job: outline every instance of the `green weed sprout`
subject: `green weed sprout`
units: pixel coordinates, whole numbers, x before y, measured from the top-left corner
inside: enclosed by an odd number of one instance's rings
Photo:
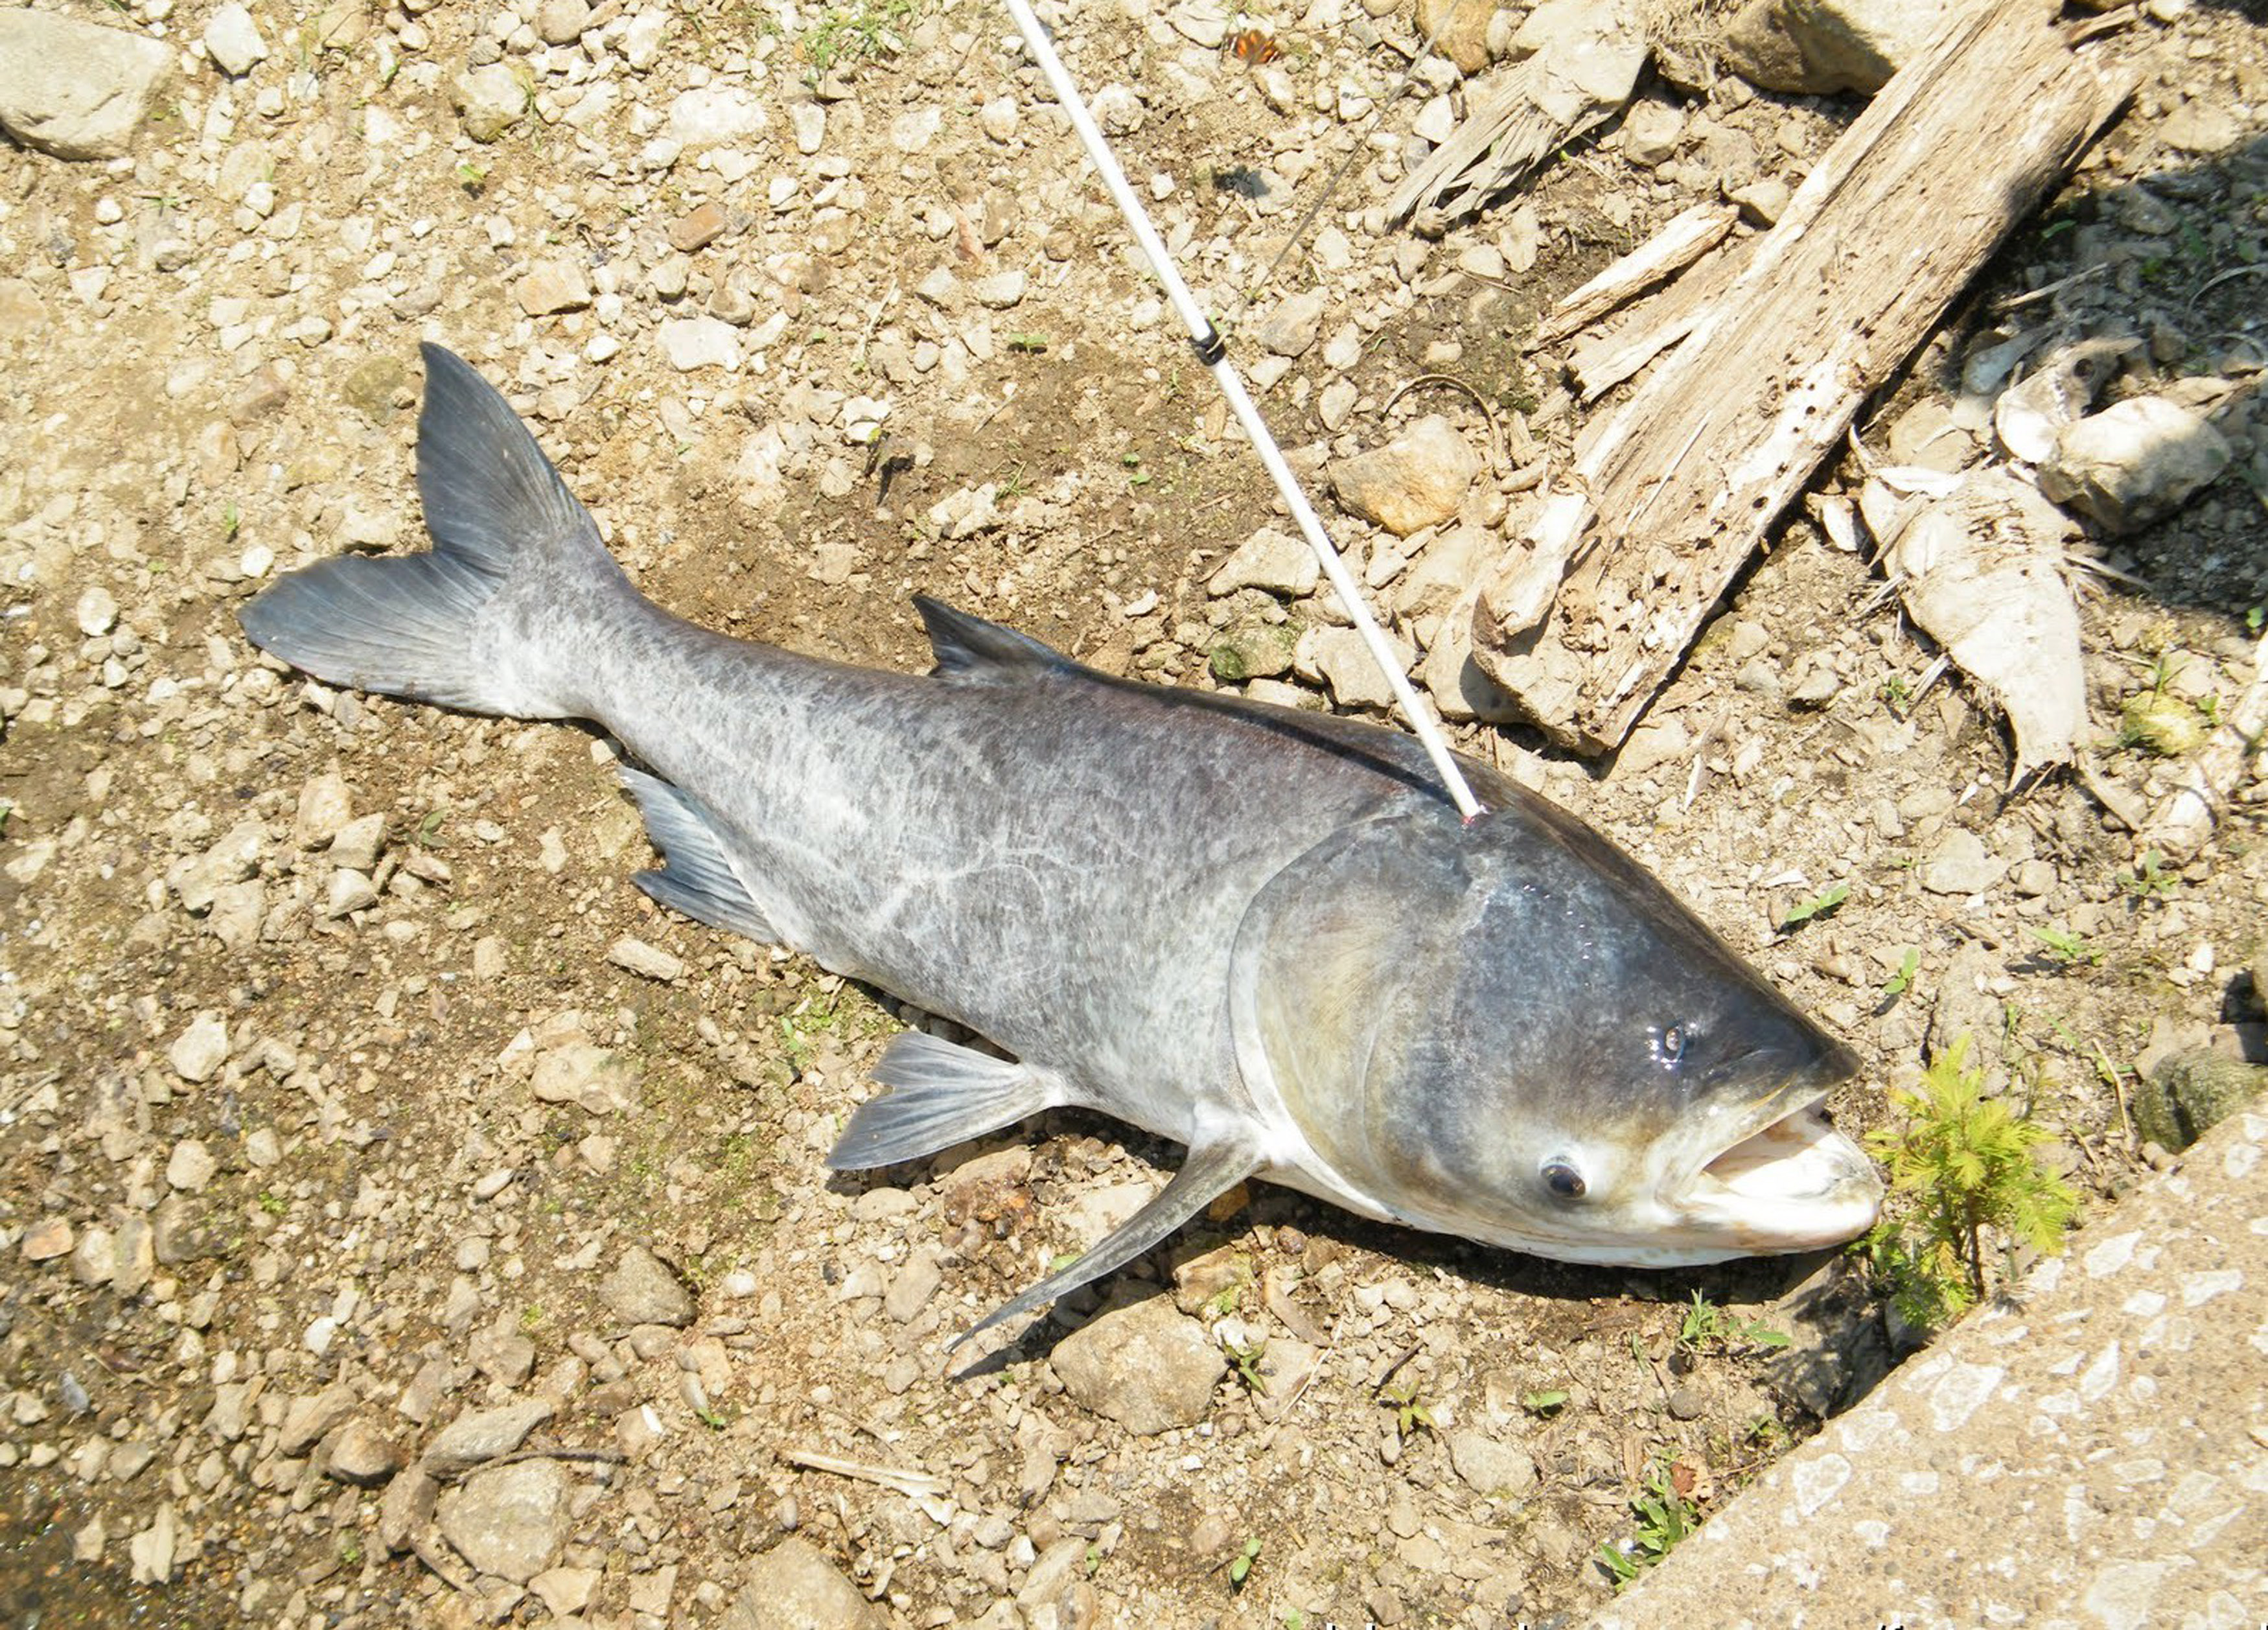
[[[1634,1536],[1625,1543],[1602,1542],[1596,1555],[1614,1581],[1618,1590],[1657,1563],[1699,1526],[1698,1506],[1678,1491],[1671,1474],[1657,1463],[1647,1471],[1646,1489],[1631,1500],[1631,1508],[1639,1520]]]
[[[1964,1036],[1931,1063],[1917,1091],[1892,1093],[1893,1104],[1907,1117],[1902,1125],[1867,1134],[1867,1147],[1889,1168],[1893,1191],[1913,1198],[1913,1210],[1904,1221],[1883,1221],[1862,1240],[1860,1249],[1879,1278],[1887,1282],[1898,1312],[1918,1329],[1934,1330],[1987,1293],[1984,1239],[1988,1230],[2048,1253],[2058,1251],[2078,1203],[2068,1185],[2037,1164],[2034,1150],[2049,1134],[2002,1101],[1983,1097],[1983,1071],[1965,1068],[1970,1038]]]

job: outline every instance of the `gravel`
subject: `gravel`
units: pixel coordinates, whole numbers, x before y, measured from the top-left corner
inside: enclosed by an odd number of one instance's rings
[[[654,861],[601,738],[313,685],[250,650],[234,613],[265,580],[314,557],[416,548],[416,341],[443,340],[503,383],[637,582],[697,622],[823,657],[919,671],[932,662],[907,594],[932,593],[1130,677],[1375,712],[1378,682],[1094,183],[1053,100],[996,15],[920,8],[868,35],[821,15],[562,0],[310,11],[134,0],[84,24],[47,11],[0,12],[0,120],[18,140],[0,211],[0,386],[26,453],[0,464],[0,719],[11,767],[0,843],[0,1467],[25,1580],[67,1579],[84,1618],[360,1626],[555,1618],[592,1623],[857,1623],[1538,1622],[1603,1600],[1595,1547],[1629,1534],[1646,1471],[1683,1459],[1730,1488],[1764,1452],[1759,1420],[1799,1435],[1889,1362],[1879,1303],[1840,1260],[1800,1304],[1774,1264],[1656,1276],[1548,1265],[1375,1224],[1263,1184],[1037,1325],[949,1352],[952,1339],[1150,1193],[1180,1152],[1101,1119],[1059,1113],[866,1182],[821,1165],[907,1008],[793,959],[659,911],[626,880]],[[1408,18],[1344,6],[1282,25],[1274,62],[1237,58],[1233,9],[1192,3],[1050,19],[1285,446],[1461,746],[1609,833],[1867,1059],[1837,1116],[1864,1131],[1931,1053],[1967,1036],[1993,1090],[2041,1108],[2092,1207],[2140,1167],[2098,1062],[2257,1054],[2267,867],[2252,789],[2205,853],[2150,864],[2075,778],[2009,790],[1999,714],[1872,596],[1880,579],[1799,516],[1748,577],[1617,763],[1584,766],[1544,753],[1467,658],[1471,611],[1597,418],[1528,342],[1538,311],[1690,203],[1722,196],[1770,220],[1856,107],[1662,79],[1586,153],[1436,242],[1382,219],[1402,171],[1487,92],[1431,63],[1397,100]],[[2037,326],[2132,339],[2102,406],[2158,398],[2212,429],[2228,457],[2162,520],[2069,540],[2130,577],[2083,601],[2093,776],[2138,808],[2171,793],[2198,761],[2117,738],[2136,697],[2163,743],[2205,736],[2256,675],[2245,609],[2268,601],[2257,299],[2263,45],[2227,7],[2161,8],[2105,44],[2146,59],[2139,106],[1986,277],[1974,311],[1855,429],[1876,462],[1991,444],[1954,381]],[[1792,1333],[1807,1365],[1675,1346],[1694,1289]],[[1788,909],[1840,881],[1844,904],[1790,930]],[[1346,162],[1345,178],[1279,268],[1274,254]],[[1177,1301],[1144,1276],[1205,1261]]]

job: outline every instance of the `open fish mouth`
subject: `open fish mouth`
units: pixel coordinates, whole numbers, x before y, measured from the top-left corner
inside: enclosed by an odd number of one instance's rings
[[[1871,1227],[1879,1213],[1883,1187],[1874,1168],[1853,1140],[1830,1125],[1822,1094],[1788,1110],[1783,1103],[1765,1111],[1771,1117],[1692,1169],[1671,1197],[1676,1210],[1729,1243],[1760,1253],[1800,1250],[1841,1243]]]

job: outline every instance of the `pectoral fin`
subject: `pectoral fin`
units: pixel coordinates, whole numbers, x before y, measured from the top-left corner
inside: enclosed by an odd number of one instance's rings
[[[1130,1220],[1066,1266],[1043,1279],[957,1338],[952,1345],[954,1348],[990,1327],[1040,1307],[1120,1267],[1164,1241],[1216,1198],[1256,1171],[1263,1162],[1256,1142],[1234,1133],[1192,1145],[1188,1159],[1168,1184]]]

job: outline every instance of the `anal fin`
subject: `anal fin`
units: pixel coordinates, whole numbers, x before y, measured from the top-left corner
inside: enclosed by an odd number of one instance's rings
[[[1011,1124],[1065,1102],[1055,1076],[1023,1064],[1000,1059],[917,1030],[894,1037],[870,1073],[890,1090],[858,1107],[826,1162],[835,1170],[866,1169],[915,1160]]]
[[[699,921],[765,942],[777,942],[780,938],[738,874],[719,837],[714,817],[695,800],[668,782],[626,765],[620,767],[623,782],[637,801],[652,842],[663,854],[664,867],[637,873],[632,881],[654,900]]]
[[[1160,1243],[1220,1195],[1256,1171],[1263,1162],[1257,1144],[1248,1137],[1233,1133],[1193,1143],[1185,1163],[1171,1180],[1140,1212],[1063,1269],[1050,1274],[956,1338],[951,1346],[956,1347],[986,1330],[1042,1306],[1118,1268]]]

